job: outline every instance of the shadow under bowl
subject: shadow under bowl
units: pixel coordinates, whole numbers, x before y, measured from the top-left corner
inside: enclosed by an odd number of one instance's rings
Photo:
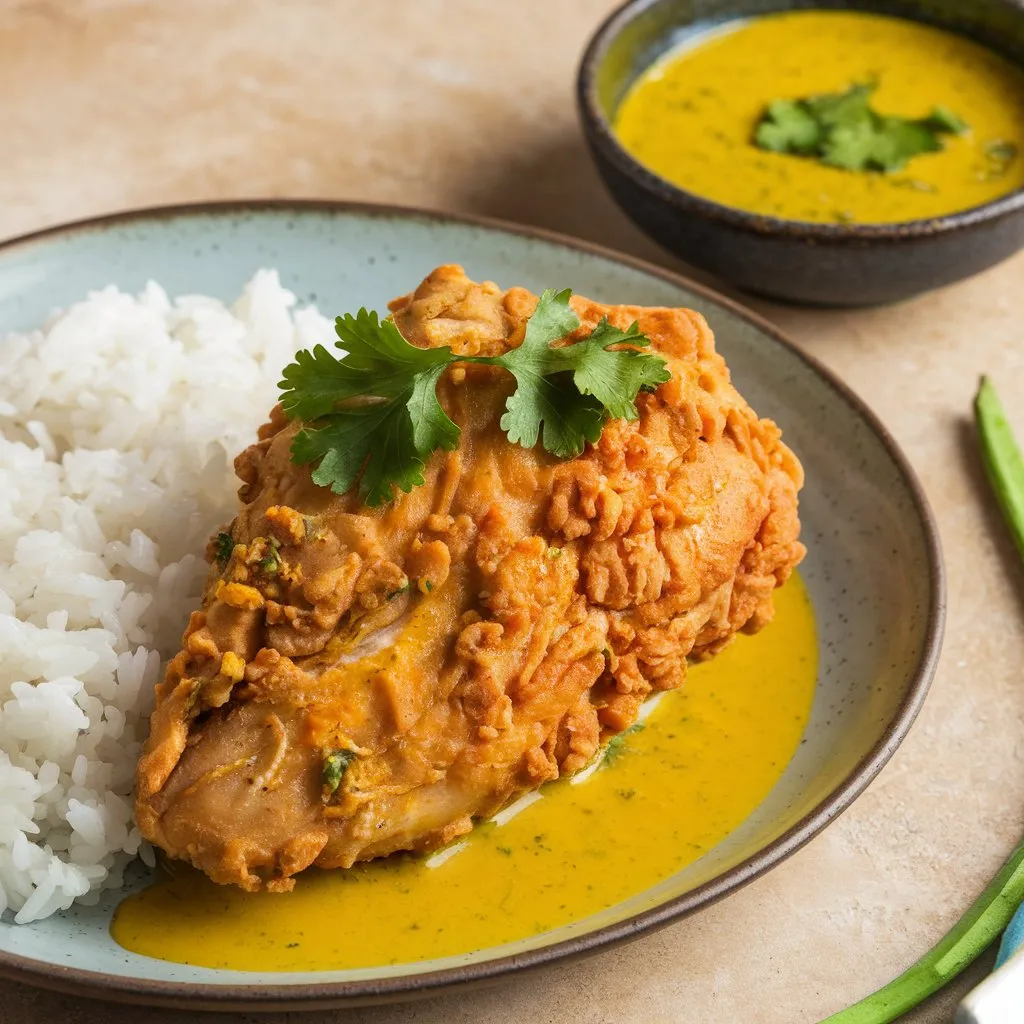
[[[924,22],[966,36],[1024,67],[1024,3],[1017,0],[812,0],[631,0],[606,19],[587,45],[578,74],[577,98],[585,136],[601,176],[617,203],[640,228],[679,257],[751,292],[800,304],[847,307],[880,304],[899,300],[975,275],[1024,248],[1024,188],[989,203],[937,218],[886,224],[832,225],[773,218],[722,205],[680,188],[646,168],[621,145],[611,128],[616,112],[629,88],[645,70],[693,31],[739,19],[798,9],[864,10]]]

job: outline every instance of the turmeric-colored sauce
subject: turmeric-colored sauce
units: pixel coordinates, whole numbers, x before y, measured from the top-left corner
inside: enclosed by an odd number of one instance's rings
[[[993,52],[961,36],[912,21],[862,12],[796,11],[735,23],[695,37],[648,69],[630,89],[615,116],[614,129],[623,146],[655,173],[686,190],[728,206],[800,222],[887,223],[934,217],[974,207],[1024,187],[1024,71]],[[771,101],[845,92],[853,84],[878,82],[870,104],[881,114],[921,119],[940,106],[954,112],[969,125],[965,135],[943,137],[944,151],[914,156],[903,170],[890,173],[841,170],[807,157],[765,151],[753,143],[756,126]]]
[[[752,812],[780,777],[798,744],[810,713],[817,671],[817,642],[812,608],[802,581],[796,575],[776,596],[776,619],[756,637],[742,637],[712,661],[692,667],[684,689],[663,695],[640,729],[620,737],[610,757],[582,783],[562,780],[542,788],[540,798],[503,823],[485,822],[455,847],[426,858],[401,855],[343,870],[305,872],[291,894],[251,893],[214,884],[193,870],[173,863],[172,874],[120,903],[112,925],[112,936],[125,948],[154,958],[207,967],[266,972],[344,969],[407,963],[484,949],[556,928],[607,908],[658,883],[710,850]]]

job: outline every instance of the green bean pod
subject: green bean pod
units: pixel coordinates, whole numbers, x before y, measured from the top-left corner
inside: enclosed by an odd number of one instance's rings
[[[827,1018],[822,1024],[887,1024],[917,1006],[963,971],[999,937],[1024,899],[1024,845],[1023,841],[1012,854],[996,877],[949,933],[921,959],[893,981],[863,1000]],[[974,404],[974,409],[983,464],[1000,507],[1020,554],[1024,559],[1024,462],[997,392],[988,378],[982,377]]]
[[[953,929],[916,963],[890,983],[863,1000],[827,1018],[822,1024],[887,1024],[918,1005],[958,975],[989,947],[1005,929],[1017,908],[1024,900],[1024,842],[1016,849],[998,874]]]

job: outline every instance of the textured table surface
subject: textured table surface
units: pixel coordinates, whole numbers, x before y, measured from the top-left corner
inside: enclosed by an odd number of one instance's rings
[[[571,96],[576,62],[586,37],[612,5],[606,0],[226,0],[0,0],[0,238],[119,208],[184,201],[253,196],[355,198],[488,214],[575,234],[674,267],[675,263],[629,225],[605,195],[583,149]],[[761,880],[704,913],[609,953],[489,990],[400,1007],[304,1015],[309,1024],[333,1022],[646,1022],[810,1024],[878,986],[926,950],[970,903],[1024,831],[1024,579],[987,503],[967,421],[977,374],[994,374],[1005,396],[1024,394],[1024,260],[1022,255],[981,277],[902,305],[865,312],[811,312],[751,302],[860,391],[905,447],[938,514],[949,572],[949,622],[940,670],[922,716],[892,762],[851,810],[805,849]],[[0,1021],[184,1024],[196,1015],[113,1007],[6,984],[0,986]],[[947,1022],[963,986],[907,1018],[917,1024]]]

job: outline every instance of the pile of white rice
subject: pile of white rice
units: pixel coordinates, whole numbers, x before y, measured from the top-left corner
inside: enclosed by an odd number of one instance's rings
[[[207,566],[202,558],[208,534],[233,516],[236,505],[232,457],[250,442],[276,399],[280,371],[297,349],[331,339],[331,325],[313,308],[295,309],[295,296],[282,287],[275,271],[261,270],[231,308],[212,298],[190,295],[173,301],[152,282],[137,298],[109,287],[51,319],[39,331],[0,338],[0,916],[13,911],[17,923],[31,922],[121,885],[125,866],[137,855],[153,862],[132,819],[133,776],[156,681],[177,647],[189,612],[197,604]]]

